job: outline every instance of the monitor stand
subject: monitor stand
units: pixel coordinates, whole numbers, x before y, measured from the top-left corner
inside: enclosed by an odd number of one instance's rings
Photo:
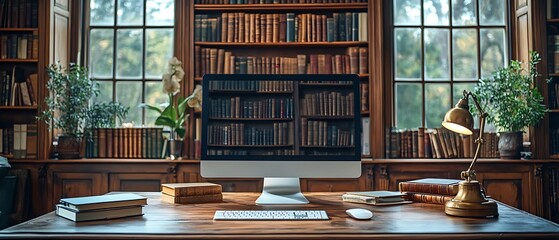
[[[301,192],[300,183],[299,178],[264,178],[263,191],[259,198],[255,201],[257,205],[265,205],[296,204],[308,204],[309,202],[304,196]]]

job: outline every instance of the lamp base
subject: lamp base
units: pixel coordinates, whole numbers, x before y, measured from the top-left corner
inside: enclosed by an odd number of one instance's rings
[[[498,217],[498,211],[496,202],[486,199],[482,194],[480,185],[478,181],[463,181],[459,183],[459,190],[455,198],[445,204],[445,213],[448,215],[463,217]]]

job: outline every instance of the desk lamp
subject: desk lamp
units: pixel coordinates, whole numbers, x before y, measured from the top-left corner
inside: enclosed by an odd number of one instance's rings
[[[476,179],[476,175],[473,168],[478,158],[483,141],[483,132],[487,113],[483,111],[476,97],[470,92],[464,91],[463,96],[453,108],[447,112],[442,123],[444,127],[454,132],[467,135],[472,135],[473,123],[473,118],[469,110],[468,97],[472,98],[480,115],[480,132],[479,137],[475,140],[477,146],[473,160],[467,170],[461,172],[461,178],[465,179],[459,183],[459,189],[457,195],[450,201],[445,204],[445,213],[449,215],[464,217],[479,217],[498,216],[497,204],[493,201],[486,199],[481,190],[481,185]]]

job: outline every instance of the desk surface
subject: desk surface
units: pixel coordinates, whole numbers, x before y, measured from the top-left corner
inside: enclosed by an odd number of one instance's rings
[[[138,193],[148,197],[148,205],[144,207],[144,215],[119,219],[84,222],[73,222],[57,216],[53,212],[0,231],[0,238],[58,238],[144,239],[179,238],[206,239],[210,238],[233,239],[267,238],[282,239],[307,237],[316,239],[333,238],[396,239],[529,239],[537,238],[546,239],[559,239],[559,225],[517,209],[499,203],[499,217],[486,219],[453,217],[445,215],[444,206],[418,203],[389,206],[375,206],[351,203],[341,201],[341,193],[305,193],[311,204],[291,206],[256,206],[254,202],[258,193],[224,193],[224,203],[213,203],[184,205],[164,203],[159,200],[160,193]],[[242,209],[325,209],[332,220],[326,221],[212,221],[215,210],[239,210]],[[345,210],[354,207],[367,208],[374,212],[374,219],[365,221],[351,219],[346,215]]]

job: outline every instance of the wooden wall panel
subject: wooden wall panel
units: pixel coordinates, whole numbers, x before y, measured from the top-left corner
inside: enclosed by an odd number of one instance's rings
[[[51,203],[47,204],[48,211],[54,210],[54,206],[61,198],[76,197],[104,194],[108,192],[107,175],[103,173],[71,172],[52,172],[53,186]]]
[[[109,191],[118,191],[141,192],[157,192],[161,191],[161,184],[175,182],[174,178],[170,175],[166,173],[109,173]]]

